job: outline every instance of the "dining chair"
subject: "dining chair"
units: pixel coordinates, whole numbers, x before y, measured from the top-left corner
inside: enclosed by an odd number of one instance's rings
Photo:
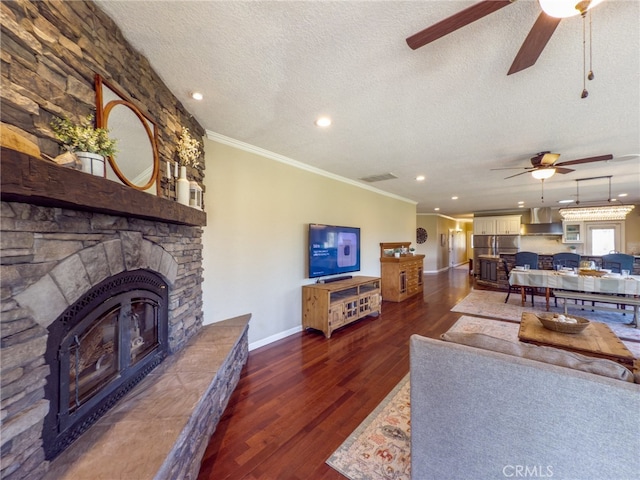
[[[552,260],[552,265],[554,270],[556,270],[556,267],[572,267],[579,268],[581,256],[579,254],[567,252],[561,252],[553,255]],[[558,306],[557,302],[557,298],[554,298],[554,302],[556,307]],[[577,303],[577,300],[574,301]]]
[[[632,255],[617,253],[613,254],[602,255],[602,263],[601,268],[606,269],[610,269],[614,273],[621,273],[622,270],[627,270],[631,273],[633,270],[634,257]]]
[[[553,255],[552,260],[552,264],[555,271],[556,267],[579,267],[580,263],[581,256],[579,254],[567,252],[561,252]]]
[[[530,269],[538,269],[538,253],[525,251],[515,253],[515,266],[519,266],[530,265]]]
[[[538,269],[538,262],[539,258],[538,253],[526,251],[522,251],[515,254],[514,266],[523,266],[528,265],[532,269]],[[531,294],[531,301],[532,307],[534,304],[534,296],[536,292],[536,287],[525,287],[525,291],[528,288]]]
[[[630,255],[618,253],[602,255],[602,260],[601,269],[610,269],[614,273],[622,273],[622,270],[628,270],[631,274],[633,271],[634,256]],[[626,309],[626,305],[622,303],[618,304],[618,308]],[[626,316],[626,311],[622,313]]]
[[[508,293],[504,303],[507,303],[511,292],[513,290],[517,291],[521,287],[517,285],[512,285],[508,282],[509,288]],[[506,259],[502,259],[503,266],[506,273],[507,278],[508,280],[511,270],[508,266]],[[534,289],[533,287],[524,287],[526,291],[527,288],[531,291],[531,300],[533,306],[534,300],[533,295],[534,295],[533,291]]]

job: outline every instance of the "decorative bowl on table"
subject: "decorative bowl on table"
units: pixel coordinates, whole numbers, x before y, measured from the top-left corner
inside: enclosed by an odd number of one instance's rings
[[[545,328],[562,333],[575,334],[580,333],[589,325],[590,321],[584,318],[575,316],[566,316],[562,314],[536,314],[536,316]]]

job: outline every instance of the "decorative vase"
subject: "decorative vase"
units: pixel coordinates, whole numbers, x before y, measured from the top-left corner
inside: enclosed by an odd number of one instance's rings
[[[105,177],[105,160],[103,156],[95,153],[87,152],[75,152],[75,154],[80,160],[82,164],[82,171],[96,176]]]
[[[186,166],[180,166],[180,177],[176,180],[177,201],[181,204],[189,206],[190,187],[190,183],[186,176]]]

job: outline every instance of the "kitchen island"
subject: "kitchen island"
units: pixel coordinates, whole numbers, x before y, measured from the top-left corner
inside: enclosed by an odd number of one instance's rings
[[[497,288],[501,288],[502,283],[508,288],[508,279],[506,275],[500,255],[488,255],[480,255],[476,258],[478,264],[475,268],[478,276],[476,284]]]

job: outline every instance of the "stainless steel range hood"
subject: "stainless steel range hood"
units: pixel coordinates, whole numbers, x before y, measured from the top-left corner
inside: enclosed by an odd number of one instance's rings
[[[521,229],[522,235],[563,235],[562,223],[552,221],[552,212],[550,207],[544,207],[542,208],[532,208],[530,212],[531,214],[531,218],[530,223],[523,224]]]

